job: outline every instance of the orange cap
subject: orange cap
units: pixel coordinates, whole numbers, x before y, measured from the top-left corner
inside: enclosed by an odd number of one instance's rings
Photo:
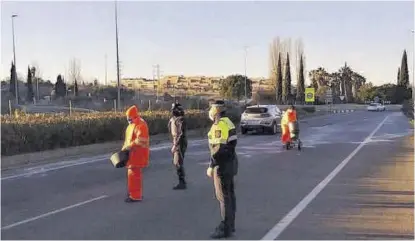
[[[138,108],[134,105],[130,107],[129,107],[126,112],[126,114],[127,118],[134,119],[139,117],[139,112]]]

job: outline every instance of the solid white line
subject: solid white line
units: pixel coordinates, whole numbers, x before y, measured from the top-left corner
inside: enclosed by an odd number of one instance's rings
[[[388,119],[389,115],[384,118],[384,119],[365,139],[355,150],[351,153],[322,181],[306,196],[281,220],[260,240],[276,240],[278,237],[291,223],[313,200],[328,184],[344,167],[363,147],[363,146],[367,144],[375,134],[383,125],[386,121]]]
[[[6,230],[20,225],[35,221],[42,218],[46,217],[71,209],[99,200],[109,197],[106,195],[104,195],[96,198],[95,198],[82,202],[69,206],[59,209],[40,215],[32,218],[26,219],[22,221],[5,226],[1,228],[2,230]]]

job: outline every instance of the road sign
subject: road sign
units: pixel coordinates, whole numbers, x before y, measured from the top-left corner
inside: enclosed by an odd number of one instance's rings
[[[311,103],[315,101],[315,89],[313,88],[306,88],[305,91],[305,102],[310,103],[311,101]]]
[[[326,92],[326,94],[325,99],[327,103],[331,103],[333,102],[332,95],[332,90],[330,89],[329,88]]]
[[[339,96],[341,101],[343,101],[345,97],[346,96]]]

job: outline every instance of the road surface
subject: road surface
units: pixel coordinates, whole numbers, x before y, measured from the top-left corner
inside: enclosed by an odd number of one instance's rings
[[[300,123],[304,149],[300,152],[296,150],[284,151],[277,136],[253,135],[241,137],[237,147],[240,163],[236,185],[237,205],[236,232],[233,239],[355,239],[363,236],[369,237],[413,239],[413,172],[398,175],[389,169],[406,163],[407,167],[399,167],[404,171],[413,170],[413,157],[398,161],[396,155],[409,151],[402,146],[411,131],[406,118],[399,112],[368,113],[359,111],[312,118]],[[206,176],[208,148],[205,140],[190,141],[185,163],[189,184],[187,190],[173,191],[172,187],[176,183],[176,179],[167,145],[153,147],[151,165],[144,173],[144,201],[140,203],[123,203],[126,192],[126,171],[114,169],[105,156],[71,162],[2,172],[2,239],[207,239],[219,221],[219,208],[214,196],[212,181]],[[376,180],[400,181],[396,176],[400,176],[404,185],[389,186]],[[397,227],[382,225],[386,218]],[[373,220],[370,228],[367,219]],[[379,227],[374,232],[373,226]],[[379,168],[383,168],[379,175]]]

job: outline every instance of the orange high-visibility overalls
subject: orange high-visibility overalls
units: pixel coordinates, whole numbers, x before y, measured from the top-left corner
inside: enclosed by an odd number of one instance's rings
[[[286,143],[291,142],[291,139],[289,129],[289,125],[287,125],[291,122],[293,122],[297,121],[297,118],[296,111],[291,109],[288,109],[283,115],[282,119],[281,120],[281,131],[282,129],[281,140],[283,145],[288,144]]]
[[[131,122],[126,129],[125,136],[125,140],[124,144],[123,149],[130,147],[130,152],[129,159],[126,166],[127,167],[128,181],[128,193],[130,198],[134,200],[142,200],[142,168],[147,167],[149,163],[149,156],[150,152],[149,141],[149,132],[147,124],[140,116],[137,106],[131,106],[126,112],[127,118],[132,120],[132,124]]]

